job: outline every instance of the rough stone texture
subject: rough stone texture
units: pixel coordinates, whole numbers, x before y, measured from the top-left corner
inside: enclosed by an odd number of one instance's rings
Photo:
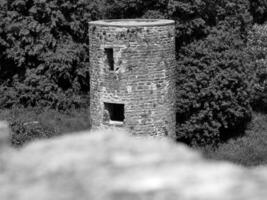
[[[168,135],[173,136],[175,132],[175,32],[174,21],[170,20],[114,20],[116,21],[109,20],[107,21],[97,21],[89,23],[90,62],[90,107],[92,127],[98,127],[111,124],[105,122],[104,111],[104,102],[109,103],[117,103],[125,105],[125,119],[123,124],[132,134]],[[105,48],[113,48],[114,52],[114,71],[109,70],[108,58],[105,54]]]
[[[104,132],[82,133],[51,140],[46,140],[34,143],[19,151],[6,151],[0,155],[0,200],[72,200],[76,199],[83,200],[180,200],[266,200],[267,170],[265,166],[254,169],[247,169],[223,162],[219,163],[205,160],[197,153],[182,145],[175,144],[163,138],[141,137],[134,138],[121,130],[114,129]]]

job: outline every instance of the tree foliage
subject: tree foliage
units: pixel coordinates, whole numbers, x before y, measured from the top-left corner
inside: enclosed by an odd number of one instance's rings
[[[251,103],[255,111],[267,112],[267,67],[266,69],[267,63],[267,29],[266,25],[264,26],[255,25],[249,34],[248,41],[247,51],[251,56],[252,64],[251,68],[253,69],[252,73],[254,77],[253,94],[252,93]]]
[[[254,19],[254,22],[260,24],[264,24],[262,23],[266,22],[267,18],[267,0],[250,0],[250,12],[252,15]]]
[[[246,123],[250,120],[251,111],[250,106],[251,84],[252,77],[250,75],[249,56],[241,49],[246,46],[238,33],[228,31],[215,29],[205,40],[198,41],[189,45],[181,50],[178,65],[178,83],[177,102],[178,106],[177,119],[177,140],[191,144],[204,145],[209,144],[213,145],[218,143],[242,132],[245,128]]]
[[[168,1],[158,1],[158,4],[161,5],[161,10],[162,15],[166,18],[172,19],[176,21],[176,35],[177,51],[181,47],[186,45],[197,40],[200,40],[208,36],[213,28],[219,26],[225,26],[229,28],[234,28],[240,31],[240,34],[246,34],[247,28],[250,23],[252,19],[249,10],[249,5],[250,5],[248,0],[216,0],[212,1],[208,0],[172,0]],[[154,11],[158,11],[157,6]]]
[[[78,0],[73,1],[49,0],[7,0],[1,6],[0,16],[1,20],[0,25],[0,64],[0,74],[1,93],[0,102],[1,107],[7,107],[16,104],[21,104],[25,106],[34,106],[38,105],[64,109],[70,106],[79,106],[83,103],[81,99],[82,95],[88,93],[89,89],[88,40],[87,32],[88,27],[87,24],[89,20],[97,19],[98,15],[97,2]]]

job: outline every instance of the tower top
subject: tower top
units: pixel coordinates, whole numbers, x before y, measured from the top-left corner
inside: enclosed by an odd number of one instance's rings
[[[135,26],[133,27],[140,26],[162,26],[171,25],[175,23],[175,21],[174,20],[160,19],[112,19],[108,20],[103,20],[93,21],[89,22],[90,25],[107,26],[127,27]]]

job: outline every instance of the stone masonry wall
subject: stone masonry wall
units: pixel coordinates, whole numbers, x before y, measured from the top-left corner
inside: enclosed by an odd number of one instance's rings
[[[104,117],[104,102],[109,103],[117,103],[124,104],[124,114],[125,118],[123,126],[130,130],[131,133],[136,134],[165,135],[173,135],[175,131],[175,49],[174,24],[158,25],[153,26],[149,25],[137,26],[139,25],[129,26],[117,26],[110,24],[104,24],[100,25],[91,23],[89,28],[90,48],[90,72],[91,100],[90,107],[92,127],[105,126]],[[113,48],[114,54],[114,71],[110,70],[105,51],[106,48]]]

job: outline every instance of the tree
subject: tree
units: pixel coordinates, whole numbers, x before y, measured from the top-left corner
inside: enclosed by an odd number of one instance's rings
[[[181,49],[177,66],[178,70],[177,115],[177,140],[185,142],[192,145],[205,145],[207,144],[214,145],[236,135],[243,133],[247,123],[250,119],[251,115],[250,101],[251,91],[251,81],[249,67],[249,56],[243,50],[246,45],[236,30],[213,29],[211,33],[206,39],[195,42]]]
[[[1,65],[0,70],[1,95],[0,103],[1,107],[10,106],[17,104],[21,104],[25,106],[37,106],[35,105],[49,106],[55,108],[64,108],[72,106],[78,106],[83,105],[82,96],[87,94],[89,90],[89,76],[88,29],[88,20],[97,20],[100,16],[97,1],[73,0],[6,0],[1,3],[0,12],[1,21],[0,24],[0,61]]]
[[[254,80],[253,88],[253,92],[251,100],[251,104],[252,104],[254,110],[262,112],[267,112],[267,72],[266,68],[267,60],[267,29],[266,25],[254,25],[253,29],[250,31],[248,39],[247,47],[247,51],[251,56],[252,65],[251,69],[251,74],[253,74]]]
[[[176,33],[177,51],[181,47],[186,45],[192,42],[203,39],[209,35],[211,30],[215,27],[219,27],[226,26],[225,30],[232,29],[234,28],[239,31],[241,35],[246,34],[247,28],[250,24],[252,19],[250,13],[248,12],[249,8],[249,4],[248,0],[216,0],[212,1],[208,0],[170,0],[167,8],[168,18],[176,20]]]

